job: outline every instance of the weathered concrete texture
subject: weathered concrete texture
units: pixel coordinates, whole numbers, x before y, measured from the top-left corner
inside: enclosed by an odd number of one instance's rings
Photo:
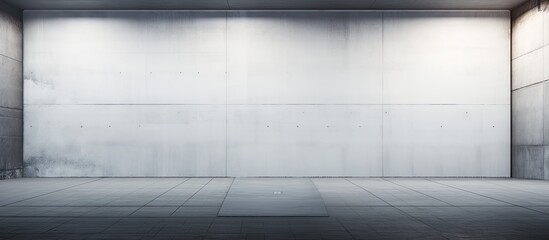
[[[543,96],[543,144],[547,146],[549,146],[549,82],[544,82],[543,85],[543,91],[544,95]]]
[[[549,163],[546,158],[548,154],[546,150],[549,145],[549,81],[549,48],[549,11],[538,11],[536,2],[531,0],[513,11],[512,32],[513,59],[512,64],[512,146],[512,157],[513,177],[543,179],[549,179]]]
[[[509,38],[509,13],[505,12],[388,12],[383,14],[383,104],[422,104],[426,105],[437,104],[509,104],[510,61],[509,56],[510,47]]]
[[[22,95],[23,90],[22,71],[22,62],[5,56],[0,55],[0,72],[2,75],[0,78],[0,107],[10,108],[15,109],[22,109],[23,102]]]
[[[6,109],[0,107],[0,179],[11,178],[21,176],[23,153],[23,138],[22,129],[23,131],[22,111],[15,109]]]
[[[498,106],[424,106],[420,105],[414,106],[393,105],[384,107],[383,122],[383,176],[481,176],[504,177],[509,175],[510,169],[508,164],[504,164],[502,160],[510,159],[509,141],[510,129],[509,117],[510,113],[508,107],[504,105]]]
[[[549,179],[549,146],[544,146],[544,179]]]
[[[512,137],[513,145],[543,145],[544,111],[544,89],[542,84],[537,84],[531,86],[519,89],[512,92],[512,104],[513,108],[512,115]]]
[[[22,61],[23,54],[22,31],[22,22],[20,17],[14,12],[15,10],[4,4],[0,2],[0,55],[15,59],[15,60]]]
[[[531,3],[536,1],[532,0],[525,4],[520,8],[516,9],[513,13],[512,30],[512,58],[514,59],[526,54],[543,46],[544,40],[543,24],[544,18],[544,14],[537,11],[536,5]]]
[[[228,104],[382,104],[382,99],[382,12],[336,12],[328,14],[321,12],[231,12],[228,19],[228,92]]]
[[[544,80],[544,63],[545,49],[538,49],[529,54],[526,54],[517,58],[512,60],[512,89],[514,90],[540,82]]]
[[[4,4],[0,2],[0,179],[12,178],[21,176],[22,169],[23,149],[23,129],[22,110],[23,106],[22,55],[22,22],[20,17],[15,10],[10,8]]]
[[[26,11],[25,16],[25,176],[381,176],[466,176],[509,177],[510,56],[509,11],[378,12],[343,12],[285,11],[274,12],[96,11]]]
[[[323,105],[272,105],[268,106],[249,105],[245,106],[228,106],[228,137],[227,141],[228,175],[234,176],[382,176],[382,107],[378,105],[345,106]]]
[[[513,154],[513,158],[512,173],[513,177],[521,178],[538,179],[544,179],[544,163],[545,159],[544,152],[544,146],[516,146],[512,148]]]
[[[25,109],[25,138],[33,141],[25,141],[25,150],[24,175],[31,177],[54,176],[168,176],[225,176],[225,106],[215,105],[164,105],[160,106],[142,105],[112,105],[106,106],[90,105],[86,106],[68,105],[27,105]]]
[[[25,12],[25,104],[226,104],[226,14],[222,12]]]

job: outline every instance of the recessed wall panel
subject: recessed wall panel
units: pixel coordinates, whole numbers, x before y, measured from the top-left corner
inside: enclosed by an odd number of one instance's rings
[[[249,105],[245,106],[228,106],[227,146],[228,176],[381,176],[381,136],[382,132],[381,105],[363,106],[302,105]]]

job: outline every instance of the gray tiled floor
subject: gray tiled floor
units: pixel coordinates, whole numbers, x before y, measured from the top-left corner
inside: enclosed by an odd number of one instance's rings
[[[0,239],[549,239],[549,181],[505,179],[477,179],[325,178],[264,178],[260,179],[242,178],[85,178],[63,179],[42,178],[38,179],[20,179],[0,181]]]

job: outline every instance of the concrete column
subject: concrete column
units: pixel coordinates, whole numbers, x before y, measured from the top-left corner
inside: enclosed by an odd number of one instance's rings
[[[536,1],[530,1],[512,11],[512,176],[519,178],[542,179],[549,179],[549,80],[549,55],[549,12],[543,9],[539,10]]]

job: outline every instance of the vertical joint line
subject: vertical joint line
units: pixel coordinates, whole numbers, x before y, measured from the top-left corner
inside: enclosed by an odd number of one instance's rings
[[[225,130],[225,177],[229,176],[228,175],[228,13],[226,10],[225,14],[226,16],[225,31],[226,29],[225,38],[225,80],[226,84],[225,99],[225,113],[226,117],[225,121],[226,125]],[[228,0],[227,0],[227,4],[229,4]]]
[[[382,169],[381,176],[383,177],[385,176],[384,169],[384,115],[384,110],[385,108],[383,103],[384,95],[384,14],[386,13],[381,12],[381,32],[382,30],[381,39],[381,47],[382,45],[381,52],[381,101],[381,153],[381,171]]]

